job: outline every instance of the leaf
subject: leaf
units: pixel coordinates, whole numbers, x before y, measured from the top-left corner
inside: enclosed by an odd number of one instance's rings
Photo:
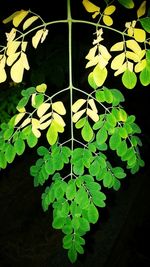
[[[68,253],[68,257],[72,264],[73,263],[77,260],[77,253],[75,248],[72,244],[72,246],[69,250]]]
[[[37,110],[37,114],[40,119],[47,111],[50,107],[52,105],[49,103],[42,103]]]
[[[104,201],[106,198],[105,194],[99,191],[96,191],[92,193],[92,198],[94,205],[95,205],[102,208],[103,207],[107,206],[106,205]]]
[[[150,17],[147,17],[139,19],[140,22],[143,28],[146,32],[150,33]]]
[[[5,151],[5,158],[8,163],[12,163],[14,159],[16,154],[15,149],[12,144],[8,144],[8,145]]]
[[[114,132],[114,135],[113,133],[109,140],[109,145],[112,150],[116,150],[120,144],[121,140],[120,135],[119,136],[118,132]]]
[[[46,136],[47,140],[50,145],[54,145],[56,143],[58,136],[58,130],[57,132],[56,127],[54,123],[55,122],[52,122],[46,134]]]
[[[26,112],[21,112],[23,113],[20,113],[16,115],[14,124],[15,126],[21,121],[24,116],[25,116]]]
[[[146,67],[141,71],[140,76],[140,81],[143,86],[148,86],[150,83],[150,67],[146,65]]]
[[[25,53],[23,52],[21,52],[20,60],[21,60],[23,67],[27,70],[31,69],[30,68],[29,66],[27,57]]]
[[[72,106],[72,110],[75,114],[84,104],[85,102],[86,104],[86,100],[84,99],[78,99]]]
[[[36,86],[36,91],[40,93],[45,93],[46,89],[47,89],[47,85],[44,83],[41,84]]]
[[[19,138],[15,141],[14,146],[16,154],[20,156],[21,155],[22,155],[25,150],[25,142],[20,138]]]
[[[98,112],[94,99],[90,99],[89,98],[88,103],[93,111],[97,113]]]
[[[16,53],[17,50],[21,44],[21,41],[13,41],[9,42],[7,49],[7,56],[9,56],[15,53]]]
[[[75,125],[76,128],[79,129],[83,127],[86,121],[86,117],[81,118],[80,121],[79,119]]]
[[[146,1],[143,1],[137,11],[137,17],[139,18],[144,15],[145,15],[146,11]]]
[[[76,189],[75,180],[70,180],[66,189],[66,196],[68,200],[73,200],[76,194]]]
[[[118,42],[113,45],[110,49],[110,51],[122,51],[124,48],[124,41],[120,41],[122,42]]]
[[[13,25],[16,27],[20,26],[19,25],[28,14],[29,12],[29,10],[21,10],[18,14],[17,13],[15,17],[14,15],[13,21]]]
[[[32,38],[32,44],[35,49],[36,49],[42,37],[43,33],[43,29],[41,29],[36,32],[36,33]]]
[[[105,87],[103,87],[104,93],[104,97],[106,102],[110,104],[111,103],[113,102],[113,96],[111,90]]]
[[[38,19],[38,16],[33,16],[29,18],[24,22],[23,26],[23,30],[26,30],[32,23]]]
[[[127,40],[126,43],[127,48],[131,49],[132,51],[138,55],[140,54],[142,50],[141,49],[141,48],[137,42],[138,41],[136,41],[133,39],[129,40]]]
[[[94,224],[98,221],[99,215],[98,211],[94,204],[92,203],[91,203],[88,208],[88,218],[89,222]]]
[[[119,68],[123,65],[125,58],[125,52],[122,52],[122,53],[118,55],[112,60],[111,64],[111,68],[114,70],[116,70],[121,69]]]
[[[98,114],[94,111],[88,108],[87,109],[87,115],[95,122],[96,122],[100,119],[99,118]]]
[[[88,76],[88,82],[90,86],[94,89],[97,89],[98,86],[96,84],[94,80],[93,73],[92,71]]]
[[[82,129],[81,134],[83,138],[86,142],[88,142],[92,140],[94,134],[92,129],[88,121],[86,121]]]
[[[116,7],[114,5],[110,5],[106,7],[104,11],[105,16],[106,15],[110,15],[114,13],[116,9]]]
[[[134,9],[134,4],[133,0],[118,0],[118,2],[126,8],[132,9],[133,7]]]
[[[110,26],[113,24],[113,21],[111,17],[107,15],[103,15],[103,21],[105,25]]]
[[[133,89],[135,86],[137,82],[137,78],[135,73],[130,71],[129,69],[125,69],[127,70],[123,73],[122,80],[123,85],[128,89]]]
[[[5,169],[7,165],[7,162],[3,152],[1,150],[0,153],[0,168]]]
[[[63,102],[59,101],[56,102],[52,104],[52,109],[57,112],[57,113],[61,115],[65,115],[66,114],[66,110],[64,106]]]
[[[134,37],[136,41],[140,42],[144,42],[146,39],[146,34],[144,30],[142,29],[134,28]]]
[[[14,18],[15,17],[23,11],[21,10],[17,11],[15,11],[15,12],[5,19],[3,21],[4,24],[6,24],[13,20]]]
[[[87,12],[93,13],[94,12],[98,12],[99,14],[100,10],[100,7],[97,6],[88,0],[83,0],[82,3],[85,8]]]
[[[98,145],[100,145],[104,143],[107,139],[108,136],[107,131],[103,126],[97,133],[96,136],[96,140]]]
[[[65,220],[65,218],[61,217],[54,217],[53,224],[52,222],[52,227],[55,229],[61,229],[63,227]]]
[[[20,54],[20,52],[16,52],[18,53],[11,54],[11,55],[7,57],[7,65],[10,66],[14,63],[19,56]]]
[[[79,111],[72,116],[72,121],[75,123],[79,120],[84,113],[85,113],[86,109],[83,109]]]
[[[24,67],[22,63],[21,56],[18,60],[18,61],[15,62],[11,68],[10,74],[13,81],[17,83],[20,83],[22,81],[24,72]]]
[[[94,81],[98,87],[102,86],[106,79],[107,75],[107,69],[105,68],[102,69],[100,66],[100,64],[97,64],[93,71],[93,75]]]
[[[37,144],[38,140],[38,139],[31,131],[27,137],[27,143],[30,148],[32,148]]]

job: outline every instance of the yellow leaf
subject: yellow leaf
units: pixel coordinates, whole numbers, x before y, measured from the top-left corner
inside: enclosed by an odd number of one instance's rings
[[[7,61],[7,65],[10,66],[14,63],[20,54],[20,52],[15,52],[17,53],[11,54],[12,55],[8,56]]]
[[[40,123],[41,123],[48,119],[52,114],[52,112],[50,112],[40,118]]]
[[[58,101],[52,104],[52,109],[57,112],[57,113],[61,115],[65,115],[66,114],[66,110],[63,103],[60,101]]]
[[[114,74],[114,76],[117,76],[122,73],[127,69],[127,63],[125,62]]]
[[[146,59],[144,59],[142,60],[135,65],[134,71],[137,73],[142,71],[146,66]]]
[[[32,44],[35,49],[36,49],[42,37],[43,33],[43,29],[41,29],[36,32],[36,33],[32,38]]]
[[[54,112],[53,113],[53,119],[59,124],[63,127],[65,127],[66,124],[65,123],[62,117],[58,114]]]
[[[141,52],[142,51],[140,46],[139,45],[135,40],[131,39],[132,40],[127,40],[126,43],[127,48],[131,49],[133,52],[139,55]]]
[[[94,99],[90,99],[89,98],[88,103],[93,111],[96,113],[98,112]]]
[[[13,25],[16,27],[20,26],[19,25],[28,14],[29,12],[29,10],[21,10],[13,19]]]
[[[15,124],[15,126],[19,123],[26,113],[24,112],[22,113],[20,113],[16,115],[15,120],[14,126]]]
[[[118,55],[113,59],[111,63],[111,67],[113,70],[117,70],[118,69],[122,66],[125,59],[125,52],[122,52],[122,53]]]
[[[140,6],[138,10],[137,11],[137,17],[139,18],[144,15],[145,15],[146,11],[146,1],[143,1]]]
[[[43,34],[41,39],[41,43],[43,43],[46,38],[48,34],[48,30],[47,29],[43,29]]]
[[[111,47],[110,51],[122,51],[124,48],[124,41],[120,41],[122,42],[118,42]]]
[[[29,18],[24,22],[23,26],[23,30],[26,30],[32,23],[38,19],[38,16],[33,16]]]
[[[128,61],[126,62],[127,64],[127,69],[132,72],[133,72],[133,66],[134,66],[132,62]]]
[[[87,112],[86,112],[89,117],[95,122],[96,122],[100,119],[99,118],[98,114],[94,111],[88,108],[87,107]]]
[[[98,65],[99,65],[101,69],[105,68],[108,63],[108,59],[107,61],[105,58],[104,59],[102,55],[99,55],[98,58],[99,58]]]
[[[16,35],[16,29],[14,28],[12,28],[10,32],[11,33],[6,33],[6,38],[8,42],[11,42],[15,39]]]
[[[140,42],[144,42],[146,39],[146,32],[142,29],[135,28],[134,31],[134,37],[136,41]]]
[[[97,65],[97,64],[99,61],[99,56],[98,55],[96,56],[86,64],[85,68],[91,67]]]
[[[21,44],[21,49],[24,53],[26,50],[28,42],[27,41],[23,41]]]
[[[93,76],[95,84],[99,87],[102,86],[106,79],[107,75],[107,69],[105,68],[101,68],[101,65],[99,64],[97,64],[93,71]]]
[[[106,47],[102,45],[99,45],[98,49],[102,56],[102,57],[108,61],[111,57],[111,56]]]
[[[24,71],[24,67],[23,67],[21,59],[19,57],[19,60],[15,62],[13,66],[11,68],[10,74],[13,81],[17,83],[20,83],[22,80]]]
[[[46,112],[50,107],[52,105],[49,103],[42,103],[37,110],[37,114],[40,119]]]
[[[47,137],[48,142],[50,145],[54,145],[56,143],[58,136],[58,131],[57,131],[53,120],[46,134],[46,139]]]
[[[110,26],[113,24],[113,20],[110,16],[106,15],[103,16],[103,21],[105,25]]]
[[[21,42],[19,41],[11,41],[13,42],[9,42],[9,44],[7,48],[7,56],[9,56],[15,53],[19,46],[20,46]]]
[[[21,60],[23,67],[27,70],[31,69],[30,68],[29,66],[27,57],[25,53],[23,52],[21,52],[20,60]]]
[[[100,7],[99,7],[92,3],[88,0],[83,0],[82,3],[85,8],[87,12],[91,13],[96,12],[100,12]]]
[[[64,131],[64,127],[56,121],[54,119],[53,122],[55,128],[57,132],[63,133]]]
[[[36,91],[40,93],[44,93],[46,91],[47,87],[48,86],[44,83],[41,84],[36,86]]]
[[[35,101],[36,93],[33,93],[31,97],[31,104],[34,108],[35,105]]]
[[[15,17],[19,14],[21,14],[19,13],[23,11],[21,10],[17,11],[16,11],[5,19],[3,21],[4,24],[6,24],[13,20],[14,18]]]
[[[126,57],[129,59],[133,60],[135,62],[139,62],[139,56],[133,52],[129,51],[126,51]]]
[[[94,46],[94,47],[89,50],[89,52],[85,58],[85,59],[90,60],[94,60],[92,59],[96,56],[95,55],[97,49],[97,45]]]
[[[30,123],[31,123],[31,118],[26,118],[20,126],[22,128],[26,126]]]
[[[72,110],[74,113],[78,111],[82,106],[85,102],[86,104],[86,100],[84,99],[78,99],[72,106]]]
[[[96,11],[92,16],[93,19],[95,19],[97,15],[101,14],[100,13],[99,11]]]
[[[36,128],[39,128],[40,124],[40,121],[37,119],[33,118],[31,119],[32,127]]]
[[[20,108],[16,107],[16,108],[20,113],[25,112],[26,112],[26,111],[25,107]]]
[[[0,61],[0,83],[4,82],[5,81],[7,77],[5,69],[6,57],[7,56],[2,56],[1,60]]]
[[[40,130],[44,130],[50,125],[52,120],[50,119],[45,122],[41,124],[40,124],[39,128]]]
[[[117,8],[113,5],[109,5],[111,6],[106,7],[104,11],[105,16],[106,15],[110,15],[113,14],[116,9]]]
[[[79,120],[81,116],[85,113],[86,109],[83,109],[79,111],[72,116],[72,121],[75,123]]]
[[[32,127],[32,132],[38,139],[41,135],[41,132],[36,128]]]

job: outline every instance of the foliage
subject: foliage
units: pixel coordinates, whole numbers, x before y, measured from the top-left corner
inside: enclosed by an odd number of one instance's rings
[[[98,22],[76,20],[71,17],[70,0],[67,4],[68,15],[66,20],[44,22],[42,18],[30,10],[23,10],[17,11],[2,21],[6,23],[12,22],[13,26],[10,32],[6,34],[6,45],[2,47],[0,57],[0,82],[5,82],[7,77],[6,68],[10,66],[10,75],[13,82],[18,83],[22,82],[24,71],[30,69],[26,52],[29,44],[25,37],[33,33],[31,40],[32,46],[36,49],[40,43],[44,42],[48,33],[47,27],[56,23],[67,23],[69,32],[68,36],[69,74],[69,86],[51,95],[47,93],[47,85],[44,83],[21,90],[22,97],[17,105],[17,113],[6,123],[1,123],[0,138],[0,168],[5,169],[7,165],[13,162],[16,156],[21,156],[24,152],[27,145],[31,148],[37,146],[39,138],[43,135],[47,138],[47,146],[38,146],[37,151],[39,158],[30,169],[31,175],[34,179],[34,187],[46,185],[42,197],[42,206],[45,213],[52,205],[53,211],[52,227],[56,229],[61,229],[64,235],[63,242],[64,249],[68,250],[68,257],[72,263],[76,261],[78,253],[83,255],[85,242],[84,236],[99,219],[99,209],[106,206],[106,196],[103,191],[105,188],[119,190],[122,181],[126,176],[128,170],[134,175],[144,164],[138,149],[143,145],[140,138],[141,128],[137,125],[135,116],[127,114],[122,104],[125,100],[123,95],[118,89],[105,87],[105,82],[109,77],[110,70],[107,65],[114,71],[114,77],[122,75],[122,83],[128,89],[132,89],[136,86],[138,78],[140,83],[144,86],[150,85],[150,52],[149,48],[150,43],[148,35],[150,31],[150,18],[146,15],[146,1],[142,2],[136,12],[137,18],[125,24],[125,28],[122,32],[112,27],[113,23],[113,14],[116,10],[116,6],[110,0],[104,0],[105,7],[102,12],[100,7],[87,0],[82,1],[84,9],[91,14],[94,20],[98,18]],[[84,23],[96,28],[95,37],[88,53],[84,58],[88,61],[85,67],[91,70],[87,78],[91,92],[88,93],[73,85],[72,76],[73,72],[72,65],[72,23]],[[111,44],[110,49],[102,43],[104,39],[104,32],[109,30],[116,33],[122,38]],[[119,4],[129,9],[134,7],[134,2],[130,0],[118,0]],[[62,93],[69,93],[69,103],[66,108],[60,97]],[[115,163],[110,156],[109,151],[118,159]],[[70,134],[68,139],[64,136],[69,126]],[[82,96],[74,100],[78,92]],[[33,27],[33,23],[38,22],[42,23]]]

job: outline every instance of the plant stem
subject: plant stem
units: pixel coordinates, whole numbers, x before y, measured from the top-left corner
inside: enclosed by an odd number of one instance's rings
[[[71,149],[73,152],[74,146],[74,138],[73,123],[72,118],[73,114],[72,110],[73,100],[73,92],[72,75],[72,24],[71,11],[70,0],[67,0],[67,12],[68,28],[68,34],[69,50],[68,48],[69,56],[69,80],[70,96],[70,113],[71,119],[70,117],[71,137]],[[71,163],[71,165],[71,178],[73,174],[72,165]]]

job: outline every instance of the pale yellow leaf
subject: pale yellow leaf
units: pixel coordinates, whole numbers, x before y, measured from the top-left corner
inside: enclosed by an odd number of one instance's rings
[[[72,121],[75,123],[79,120],[84,113],[85,113],[86,109],[83,109],[79,111],[72,116]]]
[[[146,52],[146,50],[144,49],[140,51],[142,52],[138,54],[140,60],[145,56]]]
[[[9,56],[15,53],[20,45],[21,43],[21,41],[11,41],[13,42],[9,42],[7,49],[7,56]]]
[[[86,100],[84,99],[78,99],[72,106],[72,110],[74,113],[78,111],[82,106],[85,102],[86,104]]]
[[[17,52],[13,54],[12,53],[9,57],[8,55],[7,61],[7,65],[10,66],[16,61],[21,52]]]
[[[13,19],[13,25],[16,27],[20,26],[19,25],[28,14],[29,12],[29,10],[21,10]]]
[[[41,39],[41,43],[43,43],[46,38],[48,34],[48,29],[43,29],[43,34]]]
[[[0,83],[5,82],[7,78],[6,72],[4,68],[0,67]]]
[[[117,76],[124,72],[125,72],[125,71],[127,68],[127,63],[125,62],[114,74],[114,76]]]
[[[56,121],[54,120],[52,121],[55,128],[57,132],[63,133],[64,131],[64,127]]]
[[[42,103],[37,110],[37,114],[40,119],[46,112],[50,107],[52,105],[49,103]]]
[[[37,128],[39,128],[40,125],[40,121],[38,119],[34,118],[31,119],[32,127]]]
[[[32,23],[38,19],[38,16],[33,16],[29,18],[24,22],[23,26],[23,30],[26,30]]]
[[[127,68],[129,71],[133,72],[133,68],[134,66],[133,62],[128,61],[126,62],[127,64]]]
[[[16,126],[21,120],[25,115],[27,113],[23,112],[18,114],[17,114],[15,118],[15,122],[14,125]]]
[[[54,112],[53,113],[53,119],[59,124],[64,127],[65,127],[66,124],[65,123],[62,117],[58,114]]]
[[[106,15],[103,16],[103,21],[105,25],[110,26],[113,24],[113,20],[110,16]]]
[[[26,50],[28,42],[27,41],[23,41],[21,44],[21,49],[24,53]]]
[[[99,56],[98,55],[96,56],[86,64],[85,68],[88,68],[96,65],[99,61]]]
[[[100,7],[97,6],[88,0],[83,0],[82,3],[85,8],[87,12],[91,13],[96,12],[100,12]]]
[[[36,49],[42,37],[43,33],[43,29],[41,29],[36,32],[36,33],[32,38],[32,44],[35,49]]]
[[[96,39],[94,39],[93,44],[94,45],[96,45],[100,43],[103,39],[101,36],[102,35],[98,35]]]
[[[6,38],[8,42],[11,42],[15,39],[16,35],[16,29],[14,28],[13,27],[9,33],[6,33]]]
[[[109,53],[107,48],[103,45],[100,44],[98,48],[99,52],[101,53],[102,57],[108,61],[109,61],[111,57],[110,53]]]
[[[87,112],[86,112],[89,117],[95,122],[96,122],[100,119],[99,118],[98,114],[94,111],[88,108],[87,107]]]
[[[36,93],[33,93],[31,97],[31,104],[34,108],[35,105],[35,101]]]
[[[44,83],[41,84],[36,86],[36,91],[40,93],[44,93],[46,91],[47,87],[48,86]]]
[[[122,51],[124,48],[124,41],[120,41],[122,42],[118,42],[111,47],[110,50],[111,51]]]
[[[125,59],[125,52],[122,52],[122,53],[118,55],[113,59],[111,63],[111,67],[113,70],[117,70],[118,69],[122,66]]]
[[[93,111],[96,113],[98,112],[94,99],[90,99],[89,98],[88,103]]]
[[[51,123],[52,119],[50,119],[45,122],[41,124],[40,123],[39,129],[41,130],[45,130]]]
[[[41,134],[41,132],[36,128],[32,127],[32,133],[38,138],[40,138]]]
[[[94,46],[94,47],[89,50],[89,52],[85,58],[85,59],[90,60],[94,60],[92,59],[96,56],[95,55],[97,49],[97,45]]]
[[[40,123],[42,123],[50,117],[51,117],[52,113],[53,112],[50,112],[44,115],[40,118]]]
[[[110,15],[113,14],[116,9],[117,8],[113,5],[109,5],[111,6],[106,7],[104,11],[105,16],[106,15]]]
[[[23,67],[27,70],[31,69],[30,68],[29,66],[27,57],[25,53],[23,52],[21,52],[20,60],[21,60]]]
[[[19,60],[15,62],[11,68],[10,73],[11,77],[14,82],[19,83],[21,82],[23,78],[24,68],[22,64],[22,62],[20,58],[19,59]]]
[[[59,101],[56,102],[52,104],[52,109],[57,112],[57,113],[61,115],[65,115],[66,114],[66,110],[64,106],[63,102]]]
[[[145,15],[146,11],[146,1],[143,1],[137,11],[137,17],[139,18],[144,15]]]
[[[6,24],[13,20],[14,18],[15,17],[19,14],[21,14],[19,13],[23,11],[21,10],[17,11],[16,11],[5,19],[3,21],[4,24]]]
[[[141,42],[145,42],[146,38],[146,32],[142,29],[135,28],[134,31],[134,37],[136,41]]]
[[[31,118],[26,118],[20,126],[22,128],[26,126],[31,123]]]
[[[102,68],[101,64],[97,64],[93,71],[93,77],[94,81],[97,86],[98,87],[102,86],[106,79],[107,75],[107,73],[108,73],[106,68]]]
[[[146,59],[144,59],[142,60],[135,65],[134,71],[137,73],[142,71],[146,66]]]
[[[133,60],[135,62],[139,62],[139,60],[140,60],[138,55],[133,52],[130,51],[126,51],[126,57],[129,59]]]
[[[101,55],[99,55],[98,57],[99,61],[98,59],[98,65],[99,65],[101,69],[105,68],[108,63],[108,60],[106,59]]]
[[[139,55],[141,52],[142,51],[140,46],[139,45],[135,40],[131,39],[132,40],[127,40],[126,43],[127,48],[131,49],[133,52]]]

